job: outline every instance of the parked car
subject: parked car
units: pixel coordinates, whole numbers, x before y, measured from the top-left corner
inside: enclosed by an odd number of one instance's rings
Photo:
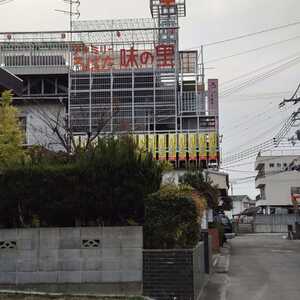
[[[224,228],[224,232],[225,234],[228,233],[233,233],[233,227],[232,223],[228,217],[223,214],[219,214],[214,217],[214,221],[219,224],[222,224]]]

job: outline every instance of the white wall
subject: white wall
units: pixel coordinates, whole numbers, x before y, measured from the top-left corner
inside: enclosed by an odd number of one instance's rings
[[[56,103],[45,103],[35,104],[25,103],[27,104],[18,105],[17,107],[22,117],[26,117],[26,139],[28,145],[39,145],[55,151],[64,150],[59,141],[57,137],[50,128],[50,127],[46,125],[45,119],[48,121],[59,116],[61,120],[60,124],[65,116],[65,108],[63,105]]]
[[[291,187],[300,187],[300,171],[287,171],[289,172],[284,172],[270,176],[267,176],[264,180],[265,184],[266,200],[262,200],[258,201],[257,206],[283,206],[292,205],[291,198]]]

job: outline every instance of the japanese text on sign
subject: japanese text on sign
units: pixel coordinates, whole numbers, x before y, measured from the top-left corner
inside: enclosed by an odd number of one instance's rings
[[[175,46],[172,44],[161,44],[156,46],[154,50],[146,51],[148,50],[139,50],[132,47],[128,49],[121,49],[117,52],[110,47],[103,46],[99,47],[95,46],[77,45],[73,47],[73,64],[77,70],[84,71],[100,72],[115,69],[130,69],[134,68],[137,69],[157,67],[158,68],[173,68],[175,65]]]

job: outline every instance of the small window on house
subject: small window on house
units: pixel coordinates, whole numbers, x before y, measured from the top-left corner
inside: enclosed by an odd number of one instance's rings
[[[280,168],[281,167],[281,163],[277,163],[277,167]]]
[[[284,163],[283,166],[286,167],[287,167],[287,163]]]
[[[269,166],[271,168],[275,167],[274,166],[274,163],[270,163]]]

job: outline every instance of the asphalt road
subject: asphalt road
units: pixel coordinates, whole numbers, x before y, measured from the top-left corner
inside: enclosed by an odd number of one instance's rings
[[[214,274],[211,279],[205,290],[201,300],[286,300],[300,300],[300,241],[290,241],[283,239],[283,235],[267,235],[259,234],[257,235],[246,235],[237,237],[230,242],[232,247],[229,272],[226,274]]]

